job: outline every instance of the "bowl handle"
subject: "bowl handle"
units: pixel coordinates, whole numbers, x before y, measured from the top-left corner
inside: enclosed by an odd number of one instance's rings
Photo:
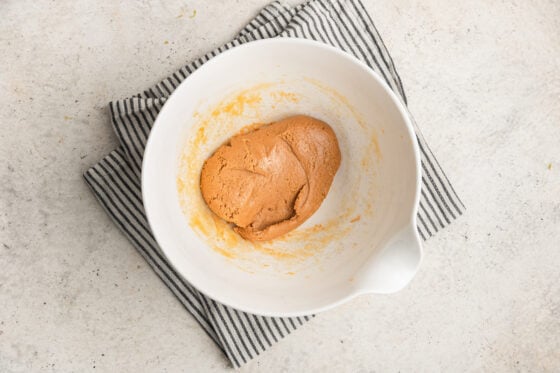
[[[416,273],[421,262],[422,256],[422,248],[420,238],[414,221],[400,231],[386,244],[381,253],[369,259],[369,262],[364,265],[358,285],[362,293],[378,293],[385,294],[394,293],[404,288],[412,279]]]

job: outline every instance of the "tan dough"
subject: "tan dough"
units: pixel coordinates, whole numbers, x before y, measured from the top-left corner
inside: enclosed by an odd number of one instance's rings
[[[202,195],[210,209],[221,218],[235,225],[234,230],[247,240],[256,241],[270,240],[291,231],[303,223],[318,209],[328,192],[341,160],[341,154],[335,134],[329,125],[317,119],[303,115],[297,115],[259,128],[251,132],[232,137],[228,143],[220,147],[203,165],[200,183]]]

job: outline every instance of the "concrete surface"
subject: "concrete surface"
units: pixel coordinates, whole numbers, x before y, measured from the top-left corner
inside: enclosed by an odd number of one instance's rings
[[[560,22],[560,2],[542,0],[501,2],[490,0],[451,2],[440,0],[383,2],[367,0],[367,6],[393,54],[405,84],[413,113],[469,210],[463,218],[427,242],[424,265],[410,287],[395,296],[366,296],[322,315],[245,367],[241,371],[375,371],[390,372],[451,371],[558,371],[560,367]],[[107,101],[140,91],[188,60],[227,41],[267,0],[213,2],[199,1],[57,1],[5,0],[0,3],[0,196],[0,372],[68,371],[222,371],[229,368],[226,360],[109,220],[82,181],[82,172],[116,146],[106,110]]]

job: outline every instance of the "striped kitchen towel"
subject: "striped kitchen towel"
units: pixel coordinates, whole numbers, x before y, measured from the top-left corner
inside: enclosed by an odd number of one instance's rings
[[[294,7],[276,1],[263,8],[255,18],[229,43],[187,64],[165,79],[142,93],[109,104],[112,124],[120,143],[119,147],[83,174],[86,182],[107,213],[178,299],[230,360],[234,367],[240,367],[309,320],[311,316],[288,318],[270,318],[244,313],[218,303],[197,291],[178,274],[169,263],[158,246],[149,228],[143,208],[140,184],[140,176],[143,152],[151,128],[166,99],[187,76],[211,58],[228,49],[253,40],[274,37],[293,37],[313,39],[335,46],[359,58],[383,77],[406,105],[407,100],[400,77],[382,40],[370,17],[359,0],[313,0]],[[414,123],[422,157],[422,185],[420,207],[418,213],[418,229],[422,238],[426,239],[450,223],[463,212],[464,207],[417,127]]]

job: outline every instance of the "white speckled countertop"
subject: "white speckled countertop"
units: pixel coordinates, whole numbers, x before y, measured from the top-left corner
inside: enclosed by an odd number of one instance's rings
[[[386,2],[367,0],[366,4],[393,55],[403,79],[413,114],[469,210],[458,221],[426,243],[424,264],[411,286],[393,296],[365,296],[321,315],[244,367],[241,371],[381,371],[385,372],[450,371],[557,371],[560,366],[560,22],[560,2],[542,0],[501,2],[489,0],[452,3],[440,0]],[[68,1],[44,2],[7,0],[0,3],[0,178],[0,372],[57,371],[223,371],[230,368],[225,358],[106,216],[82,180],[82,172],[117,145],[107,115],[106,102],[140,91],[187,61],[227,41],[267,0],[208,2],[200,0],[146,1]]]

